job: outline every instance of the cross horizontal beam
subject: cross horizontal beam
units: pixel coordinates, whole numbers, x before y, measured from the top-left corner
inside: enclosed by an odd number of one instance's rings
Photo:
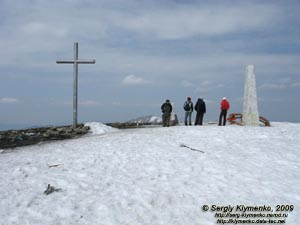
[[[59,64],[75,64],[73,63],[82,64],[95,64],[95,60],[57,60],[56,63]]]

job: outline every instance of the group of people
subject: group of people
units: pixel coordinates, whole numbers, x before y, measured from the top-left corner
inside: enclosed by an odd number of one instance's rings
[[[195,107],[191,99],[191,97],[187,97],[187,99],[184,104],[183,107],[185,114],[184,122],[186,126],[188,125],[192,125],[192,114],[194,110],[198,113],[196,113],[195,125],[200,125],[200,127],[203,123],[203,119],[204,115],[206,112],[206,106],[205,102],[202,98],[198,98],[197,103],[196,101]],[[165,103],[162,104],[161,108],[163,115],[162,114],[163,126],[170,126],[170,122],[171,114],[173,110],[172,104],[171,104],[169,99],[167,99]],[[226,121],[227,111],[229,110],[230,106],[230,105],[226,97],[223,97],[223,98],[220,104],[221,106],[220,108],[221,110],[219,118],[219,122],[218,124],[219,126],[223,125],[224,126],[226,125]]]

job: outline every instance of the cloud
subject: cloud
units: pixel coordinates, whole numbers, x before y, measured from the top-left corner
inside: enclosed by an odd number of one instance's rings
[[[3,97],[5,98],[0,98],[0,103],[3,104],[12,104],[20,102],[19,101],[19,99],[15,98]]]
[[[283,90],[287,90],[291,88],[296,88],[300,87],[300,82],[296,82],[289,78],[281,78],[283,79],[279,79],[278,83],[267,83],[263,84],[260,86],[259,87],[260,90],[267,90],[276,91]]]
[[[215,89],[222,88],[225,86],[222,84],[217,84],[211,80],[206,80],[204,81],[203,81],[198,84],[197,83],[197,88],[195,89],[195,93],[202,94],[206,94],[211,91],[215,91]]]
[[[220,5],[217,7],[212,7],[208,4],[203,6],[198,5],[198,7],[185,5],[175,6],[163,9],[158,8],[154,10],[143,9],[138,13],[119,14],[115,15],[113,22],[116,25],[148,37],[160,39],[180,39],[187,38],[199,35],[220,35],[253,29],[257,29],[274,23],[280,11],[279,8],[273,5],[257,4],[236,4],[229,7],[225,5]]]
[[[102,105],[98,102],[93,100],[82,100],[78,102],[78,105],[84,107],[89,107]],[[51,102],[52,105],[59,105],[71,107],[73,105],[73,101],[66,100],[62,100],[52,99]]]
[[[115,106],[121,106],[121,102],[112,102],[112,105]]]
[[[181,83],[183,87],[189,87],[193,86],[193,83],[189,81],[185,80],[184,79]]]
[[[81,101],[80,100],[79,105],[84,106],[91,107],[92,106],[96,106],[100,104],[96,101],[92,100],[83,100],[85,101]]]
[[[69,106],[71,107],[73,105],[73,101],[67,100],[60,100],[52,98],[50,101],[51,106],[52,105],[66,106],[70,107]]]
[[[54,26],[54,24],[41,23],[43,22],[30,21],[32,22],[25,23],[20,25],[19,29],[23,34],[32,36],[33,35],[39,37],[41,36],[46,37],[62,38],[67,36],[68,33],[67,30],[56,26]]]
[[[142,85],[151,83],[151,82],[144,79],[140,77],[138,77],[134,75],[129,75],[125,77],[122,82],[125,85]]]
[[[277,84],[267,83],[269,84],[264,84],[259,87],[259,89],[264,90],[284,90],[288,88],[288,85],[284,84]]]
[[[285,102],[286,100],[282,98],[274,98],[276,99],[272,99],[269,101],[276,102]]]
[[[300,82],[297,82],[292,84],[291,83],[291,87],[300,87]]]

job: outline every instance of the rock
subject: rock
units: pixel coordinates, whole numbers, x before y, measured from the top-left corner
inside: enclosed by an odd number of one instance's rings
[[[34,128],[26,129],[22,130],[18,130],[0,131],[0,149],[11,148],[22,146],[35,144],[47,141],[57,140],[61,140],[79,137],[88,133],[90,128],[81,124],[75,129],[71,126],[50,127]]]
[[[58,192],[61,191],[61,188],[57,188],[53,186],[52,187],[49,183],[47,187],[47,188],[44,192],[45,195],[48,195],[54,192]]]

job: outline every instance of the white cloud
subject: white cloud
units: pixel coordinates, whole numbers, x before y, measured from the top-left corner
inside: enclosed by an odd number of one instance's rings
[[[48,24],[40,22],[32,21],[24,24],[22,24],[20,26],[20,31],[28,35],[35,35],[39,37],[42,35],[43,36],[61,38],[66,37],[67,33],[68,33],[66,29],[65,28],[61,28],[58,26],[54,26],[54,24]]]
[[[217,84],[215,83],[211,80],[206,80],[202,82],[201,81],[198,85],[197,83],[197,88],[195,89],[195,93],[201,94],[205,94],[212,90],[216,90],[215,89],[224,87],[224,85],[222,84]]]
[[[144,79],[140,77],[138,77],[134,75],[130,75],[126,76],[123,80],[122,83],[126,85],[140,85],[147,84],[151,83],[151,82]]]
[[[275,90],[273,91],[280,90],[286,90],[290,88],[295,88],[300,87],[300,83],[298,82],[294,82],[289,78],[284,78],[286,79],[282,79],[277,83],[266,83],[260,86],[259,89],[264,90]]]
[[[121,104],[121,102],[112,102],[112,105],[115,106],[120,106]]]
[[[81,101],[80,100],[79,105],[83,106],[87,106],[89,107],[92,106],[96,106],[100,104],[96,101],[92,100],[83,100],[85,101]]]
[[[67,106],[69,107],[70,105],[70,108],[73,104],[73,102],[72,101],[64,100],[51,99],[50,104],[52,105]]]
[[[26,33],[33,34],[43,32],[45,32],[46,28],[46,25],[40,22],[31,22],[23,24],[20,27],[20,29],[21,31]]]
[[[268,84],[264,84],[259,87],[259,89],[264,90],[285,90],[288,86],[285,84],[274,84],[270,83]]]
[[[198,35],[217,35],[226,34],[232,32],[238,32],[242,30],[256,29],[274,23],[278,15],[279,10],[276,6],[268,5],[244,4],[237,4],[237,5],[229,7],[225,5],[217,7],[212,7],[208,5],[200,7],[191,6],[171,7],[168,9],[143,10],[138,14],[125,14],[117,15],[113,22],[117,25],[145,36],[161,39],[179,39],[191,37]]]
[[[189,87],[193,86],[193,83],[189,81],[185,80],[184,79],[181,83],[183,87]]]
[[[3,97],[5,98],[0,98],[0,103],[5,104],[9,104],[18,103],[19,101],[19,99],[15,98]]]
[[[287,100],[280,98],[274,98],[276,99],[272,99],[269,101],[276,102],[285,102]]]
[[[294,83],[290,86],[293,87],[300,87],[300,82],[295,82],[297,83]]]
[[[78,102],[78,105],[84,107],[89,107],[102,105],[98,102],[93,100],[82,100]],[[68,106],[72,107],[73,103],[73,101],[66,100],[62,100],[52,99],[51,102],[52,105],[57,105]]]

